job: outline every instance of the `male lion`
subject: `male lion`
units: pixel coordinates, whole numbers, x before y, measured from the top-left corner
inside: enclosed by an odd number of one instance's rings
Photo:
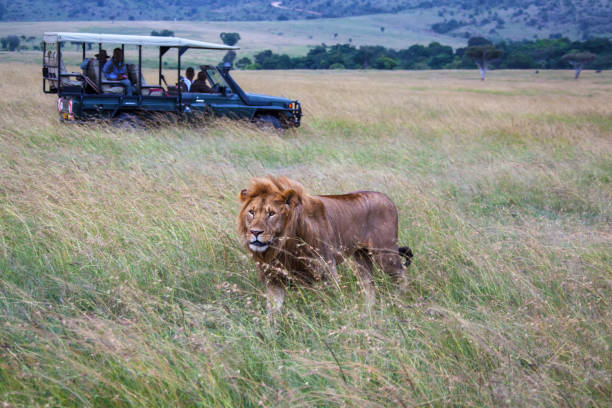
[[[352,255],[357,265],[358,277],[368,304],[374,304],[375,296],[372,280],[373,261],[377,263],[384,271],[399,282],[401,287],[406,285],[406,276],[400,257],[406,258],[407,267],[413,254],[408,247],[398,248],[398,214],[394,203],[383,192],[361,191],[340,195],[310,196],[302,185],[285,177],[269,177],[252,179],[250,188],[240,191],[242,206],[238,219],[238,228],[241,239],[256,263],[260,278],[266,283],[268,315],[280,311],[285,295],[285,287],[292,282],[312,283],[324,279],[338,280],[336,266]]]

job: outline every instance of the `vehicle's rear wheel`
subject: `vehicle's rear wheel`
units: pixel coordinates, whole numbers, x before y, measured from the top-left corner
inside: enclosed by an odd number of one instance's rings
[[[280,130],[285,128],[280,120],[277,116],[269,114],[265,114],[263,115],[259,115],[255,117],[254,121],[257,125],[259,127],[263,129],[275,129]]]
[[[112,119],[114,126],[123,129],[145,129],[145,124],[143,120],[138,116],[134,114],[128,113],[120,113]]]

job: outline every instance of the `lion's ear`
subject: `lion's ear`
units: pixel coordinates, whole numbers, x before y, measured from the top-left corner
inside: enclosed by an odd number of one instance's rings
[[[296,191],[292,189],[289,189],[284,191],[281,195],[282,199],[286,205],[290,206],[288,207],[293,207],[299,204],[301,200],[300,199],[299,195]]]
[[[242,189],[239,195],[239,199],[243,202],[246,201],[248,197],[248,193],[247,189]]]

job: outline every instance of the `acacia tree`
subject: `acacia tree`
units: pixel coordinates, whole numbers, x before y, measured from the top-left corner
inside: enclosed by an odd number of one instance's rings
[[[233,32],[223,32],[219,35],[223,43],[227,45],[232,46],[236,44],[241,38],[239,33]]]
[[[223,63],[229,63],[233,65],[233,63],[237,55],[235,51],[231,50],[229,50],[224,56],[222,60]]]
[[[562,61],[567,63],[572,66],[575,71],[575,79],[578,79],[581,72],[585,65],[591,62],[595,59],[596,55],[590,52],[571,51],[562,56]]]
[[[221,40],[225,45],[234,46],[241,38],[239,33],[233,32],[222,32],[220,35]],[[222,62],[225,63],[229,62],[232,65],[237,55],[235,51],[229,50],[224,56]]]
[[[252,64],[252,62],[248,57],[244,57],[239,60],[236,63],[237,68],[241,69],[245,69],[248,65]]]
[[[493,61],[502,57],[503,55],[503,51],[496,48],[493,45],[490,44],[486,45],[478,45],[468,46],[465,51],[465,55],[472,59],[475,62],[479,69],[481,74],[481,80],[485,81],[485,75],[489,68],[489,64]]]

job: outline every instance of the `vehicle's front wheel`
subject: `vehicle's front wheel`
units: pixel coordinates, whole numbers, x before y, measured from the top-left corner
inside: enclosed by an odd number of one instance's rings
[[[263,129],[284,129],[283,124],[277,116],[269,114],[265,114],[263,115],[259,115],[254,118],[254,122],[258,125],[257,126]]]

